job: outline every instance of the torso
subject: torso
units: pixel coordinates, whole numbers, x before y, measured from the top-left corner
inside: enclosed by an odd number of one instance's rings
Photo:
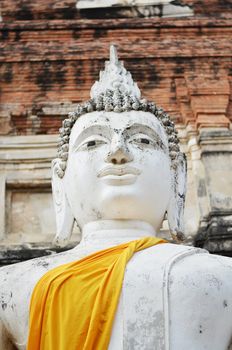
[[[178,350],[182,349],[195,350],[227,350],[231,341],[232,329],[232,261],[228,258],[209,255],[204,250],[166,244],[147,249],[136,254],[128,264],[126,270],[124,284],[121,297],[120,311],[123,328],[121,332],[123,336],[123,345],[120,349],[129,350]],[[119,349],[116,345],[109,350]]]
[[[232,261],[228,258],[210,255],[199,249],[170,244],[161,244],[136,253],[128,263],[126,269],[122,292],[115,317],[109,350],[179,350],[183,349],[194,350],[224,350],[228,349],[232,333]],[[13,335],[18,349],[25,350],[28,327],[29,304],[32,291],[39,278],[47,271],[61,264],[79,259],[93,252],[95,248],[80,247],[74,250],[48,257],[41,258],[3,268],[0,274],[1,296],[1,305],[0,316],[9,333]]]

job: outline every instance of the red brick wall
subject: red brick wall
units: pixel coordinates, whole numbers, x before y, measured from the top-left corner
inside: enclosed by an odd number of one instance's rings
[[[142,90],[144,96],[155,101],[169,112],[175,121],[179,123],[190,124],[194,127],[206,126],[212,123],[217,126],[228,126],[232,116],[232,85],[231,81],[232,67],[231,61],[232,51],[232,15],[229,6],[231,1],[183,1],[174,2],[192,6],[195,16],[187,18],[129,18],[107,19],[89,19],[76,10],[74,0],[56,1],[3,0],[1,13],[3,20],[0,24],[0,73],[1,87],[0,114],[0,131],[1,135],[12,134],[37,134],[56,133],[65,114],[60,108],[64,104],[72,109],[71,104],[88,99],[90,88],[108,56],[110,43],[116,43],[120,58],[125,61],[125,65],[130,71]]]

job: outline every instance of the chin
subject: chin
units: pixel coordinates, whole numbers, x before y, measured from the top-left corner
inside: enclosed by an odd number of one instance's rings
[[[111,191],[105,195],[102,199],[100,204],[101,208],[102,218],[106,220],[112,219],[135,220],[144,220],[145,213],[147,208],[144,208],[144,202],[141,197],[141,194],[136,194],[134,190],[128,189],[126,190],[124,186],[121,191]]]

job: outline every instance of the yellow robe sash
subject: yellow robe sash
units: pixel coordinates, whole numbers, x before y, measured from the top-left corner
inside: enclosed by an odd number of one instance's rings
[[[109,344],[114,317],[117,307],[123,281],[126,264],[135,252],[166,241],[153,237],[144,237],[144,238],[99,251],[88,256],[80,260],[62,265],[46,273],[39,281],[34,289],[31,300],[30,310],[29,331],[27,350],[103,350],[107,349]]]

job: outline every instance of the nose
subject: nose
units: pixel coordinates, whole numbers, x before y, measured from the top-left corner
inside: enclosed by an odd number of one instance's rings
[[[119,140],[112,140],[110,152],[107,155],[105,161],[114,164],[123,164],[132,161],[133,159],[132,155],[127,148],[124,141],[117,139]]]

